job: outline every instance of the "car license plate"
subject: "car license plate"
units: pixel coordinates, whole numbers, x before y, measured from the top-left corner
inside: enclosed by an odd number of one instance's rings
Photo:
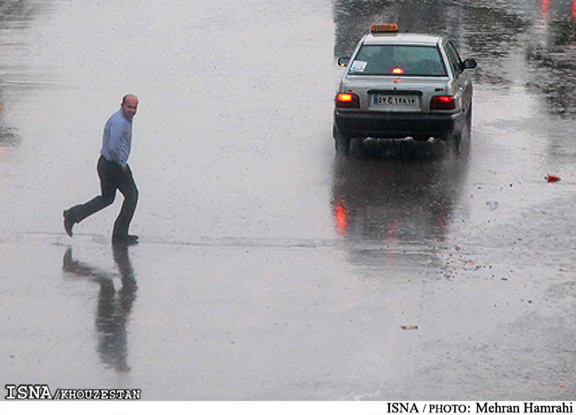
[[[373,95],[373,104],[376,106],[390,106],[411,107],[415,107],[419,104],[417,96],[409,95],[406,96],[402,95]]]

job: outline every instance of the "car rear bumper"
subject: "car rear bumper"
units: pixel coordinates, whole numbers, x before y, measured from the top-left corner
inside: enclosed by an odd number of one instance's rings
[[[335,124],[339,133],[344,137],[353,138],[372,137],[377,138],[401,138],[409,136],[428,136],[443,139],[455,129],[464,119],[463,113],[447,114],[396,113],[384,112],[357,112],[336,110],[334,116]]]

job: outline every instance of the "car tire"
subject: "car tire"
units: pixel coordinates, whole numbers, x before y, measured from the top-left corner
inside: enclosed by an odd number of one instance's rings
[[[347,156],[350,154],[351,139],[342,135],[337,128],[335,124],[333,127],[333,135],[335,142],[335,149],[338,155]]]
[[[455,141],[452,147],[454,150],[456,155],[460,157],[464,157],[469,155],[471,143],[471,127],[472,109],[471,104],[468,109],[464,120],[464,124],[460,130],[454,132],[455,137],[454,139]]]
[[[453,130],[446,133],[440,139],[445,143],[446,153],[448,155],[455,154],[453,155],[459,156],[461,152],[462,148],[461,132],[457,130]]]
[[[461,155],[463,151],[462,142],[462,135],[460,131],[456,132],[453,132],[450,138],[449,145],[449,146],[456,156],[460,156]]]

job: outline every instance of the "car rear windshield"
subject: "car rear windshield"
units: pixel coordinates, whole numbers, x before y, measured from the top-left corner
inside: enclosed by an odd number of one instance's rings
[[[350,65],[349,74],[366,75],[392,75],[415,76],[447,76],[446,70],[440,53],[437,47],[433,46],[386,45],[363,45]]]

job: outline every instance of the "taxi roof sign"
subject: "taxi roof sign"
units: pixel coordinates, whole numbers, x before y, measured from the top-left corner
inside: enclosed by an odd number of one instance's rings
[[[394,23],[389,23],[391,24],[376,24],[372,25],[371,30],[372,33],[394,33],[399,31],[398,25]]]

